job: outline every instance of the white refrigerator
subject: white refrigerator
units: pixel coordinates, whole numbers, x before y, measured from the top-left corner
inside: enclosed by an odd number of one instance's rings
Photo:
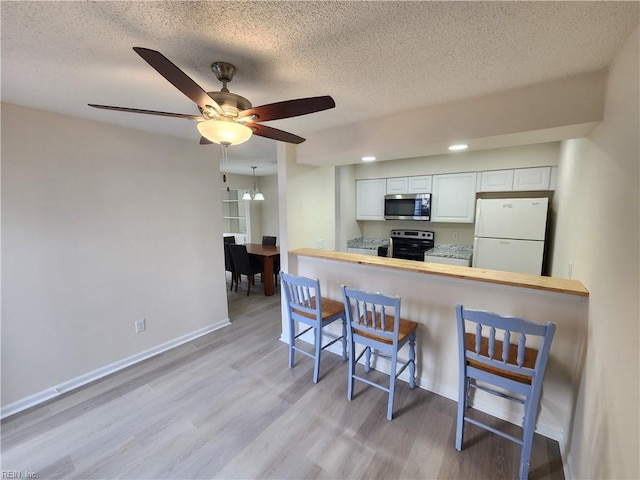
[[[510,198],[506,199],[478,199],[476,206],[476,216],[474,245],[472,266],[479,268],[537,275],[541,275],[546,234],[548,203],[548,198]]]

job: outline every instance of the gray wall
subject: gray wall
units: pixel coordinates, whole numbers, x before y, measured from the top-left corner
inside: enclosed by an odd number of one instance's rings
[[[639,64],[639,37],[637,28],[610,69],[607,86],[604,120],[588,137],[564,142],[558,176],[558,189],[554,199],[558,210],[556,239],[554,251],[554,275],[564,276],[570,262],[573,277],[582,281],[589,290],[589,332],[587,344],[579,352],[584,358],[584,368],[578,400],[575,406],[573,431],[568,432],[569,458],[576,478],[639,478],[639,377],[639,326],[640,310],[638,300],[640,289],[639,225],[640,221],[640,152],[638,137],[640,131]]]
[[[109,366],[199,331],[208,329],[228,320],[222,242],[220,179],[217,167],[196,142],[190,142],[16,106],[2,104],[2,406],[27,398],[42,399],[56,386],[108,370]],[[147,331],[135,334],[134,320],[146,319]]]

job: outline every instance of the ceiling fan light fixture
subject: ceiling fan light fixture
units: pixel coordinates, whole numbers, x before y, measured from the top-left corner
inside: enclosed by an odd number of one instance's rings
[[[241,123],[238,123],[230,119],[218,118],[203,121],[197,124],[198,130],[202,136],[214,143],[226,145],[238,145],[245,142],[250,139],[253,133],[251,128]]]

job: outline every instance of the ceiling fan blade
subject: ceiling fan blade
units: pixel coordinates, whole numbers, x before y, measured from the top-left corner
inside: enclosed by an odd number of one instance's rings
[[[255,135],[261,136],[263,137],[288,143],[299,144],[305,141],[305,139],[296,135],[277,129],[256,123],[254,123],[247,125],[253,130]]]
[[[139,47],[132,47],[136,52],[159,73],[186,96],[203,109],[207,109],[208,105],[214,108],[218,114],[224,115],[222,108],[194,81],[161,53],[150,49]]]
[[[111,106],[103,105],[92,104],[88,104],[88,106],[101,109],[111,110],[125,112],[155,115],[196,120],[203,120],[203,117],[199,115],[195,115],[174,113],[158,111],[139,109],[132,108]]]
[[[238,117],[257,116],[254,121],[259,122],[282,119],[317,112],[335,107],[335,102],[331,96],[320,96],[284,101],[260,106],[247,109],[239,113]]]

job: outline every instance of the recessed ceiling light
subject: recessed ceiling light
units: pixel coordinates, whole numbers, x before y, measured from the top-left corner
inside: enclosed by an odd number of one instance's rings
[[[448,147],[450,151],[457,151],[464,150],[468,148],[468,145],[466,144],[455,144]]]
[[[374,156],[364,156],[360,159],[364,162],[371,162],[376,160],[376,157]]]

